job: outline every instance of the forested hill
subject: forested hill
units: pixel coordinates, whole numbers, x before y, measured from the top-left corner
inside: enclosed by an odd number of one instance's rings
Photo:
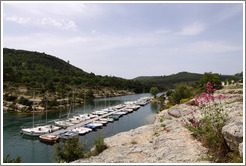
[[[66,90],[66,87],[69,86],[70,88],[74,86],[79,88],[83,87],[87,88],[98,89],[108,87],[120,90],[131,90],[137,93],[149,90],[149,86],[143,84],[138,81],[132,80],[128,80],[121,78],[116,77],[95,75],[94,73],[88,73],[72,65],[65,61],[53,56],[42,53],[23,50],[19,50],[4,48],[3,51],[3,80],[5,85],[11,83],[16,86],[26,86],[32,88],[40,89],[44,91],[48,90],[57,92]]]
[[[183,82],[183,83],[192,84],[201,79],[203,75],[203,74],[194,73],[184,72],[179,72],[179,73],[166,76],[141,76],[134,79],[134,80],[141,81],[141,82],[154,84],[158,86],[163,85],[167,87],[173,87],[177,84]],[[222,81],[226,80],[227,79],[230,77],[237,79],[239,79],[231,75],[220,75]]]

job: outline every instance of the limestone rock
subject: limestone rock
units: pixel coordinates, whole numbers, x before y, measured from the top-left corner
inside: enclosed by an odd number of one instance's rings
[[[222,133],[227,143],[231,150],[238,150],[239,143],[240,144],[243,140],[243,119],[241,118],[237,118],[232,122],[228,124],[222,128]]]

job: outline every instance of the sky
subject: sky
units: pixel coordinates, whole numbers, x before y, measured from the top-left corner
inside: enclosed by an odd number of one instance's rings
[[[81,3],[64,2],[44,3],[12,3],[3,3],[3,13],[2,17],[3,25],[3,47],[41,52],[58,57],[87,72],[92,72],[98,75],[102,75],[115,76],[130,79],[140,76],[160,76],[174,74],[183,71],[198,73],[209,72],[223,74],[235,74],[243,71],[243,3]]]

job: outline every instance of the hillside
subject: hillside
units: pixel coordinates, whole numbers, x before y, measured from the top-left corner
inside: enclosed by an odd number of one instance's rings
[[[141,76],[133,79],[139,81],[146,83],[150,83],[155,85],[158,86],[173,87],[177,84],[183,82],[183,83],[192,84],[201,79],[203,75],[203,74],[194,73],[184,72],[179,72],[179,73],[166,76]],[[231,77],[237,80],[237,77],[230,75],[220,75],[222,82],[230,77]]]
[[[82,88],[101,89],[106,87],[115,89],[120,90],[128,90],[137,93],[144,91],[148,91],[149,87],[137,81],[133,80],[128,80],[116,77],[102,76],[91,73],[86,72],[72,65],[65,61],[53,56],[43,53],[21,50],[17,50],[5,48],[3,50],[3,80],[5,85],[12,85],[16,87],[21,86],[25,86],[31,89],[36,89],[41,91],[41,93],[47,90],[50,92],[60,92],[65,93],[69,91],[74,88]]]

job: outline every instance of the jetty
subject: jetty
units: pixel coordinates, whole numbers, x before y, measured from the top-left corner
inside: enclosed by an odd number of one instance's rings
[[[26,130],[30,130],[32,134],[27,133],[27,135],[34,136],[38,136],[38,134],[40,135],[40,136],[38,137],[47,139],[45,138],[48,137],[52,139],[48,141],[53,141],[53,138],[62,138],[59,136],[64,133],[71,134],[74,129],[78,128],[83,127],[94,122],[99,121],[98,125],[99,123],[100,125],[100,119],[102,119],[110,116],[110,115],[114,116],[115,114],[117,120],[119,117],[138,109],[139,108],[148,104],[151,98],[149,97],[143,97],[136,101],[130,101],[126,102],[123,104],[118,105],[103,109],[100,111],[95,111],[90,114],[90,119],[84,119],[71,125],[65,126],[60,126],[60,128],[54,125],[38,126],[40,127],[25,129]],[[37,130],[40,132],[36,134],[35,135],[34,129],[39,129]],[[57,128],[59,129],[53,131],[50,129],[54,129]],[[39,134],[41,131],[44,133],[42,135]],[[81,116],[85,115],[87,114],[81,114],[83,115]]]
[[[108,116],[110,115],[118,112],[122,110],[115,110],[117,111],[110,112],[99,116],[91,119],[86,120],[74,125],[70,126],[65,129],[63,129],[56,131],[52,133],[49,134],[51,135],[57,136],[61,133],[67,132],[78,127],[88,124],[92,122]]]

